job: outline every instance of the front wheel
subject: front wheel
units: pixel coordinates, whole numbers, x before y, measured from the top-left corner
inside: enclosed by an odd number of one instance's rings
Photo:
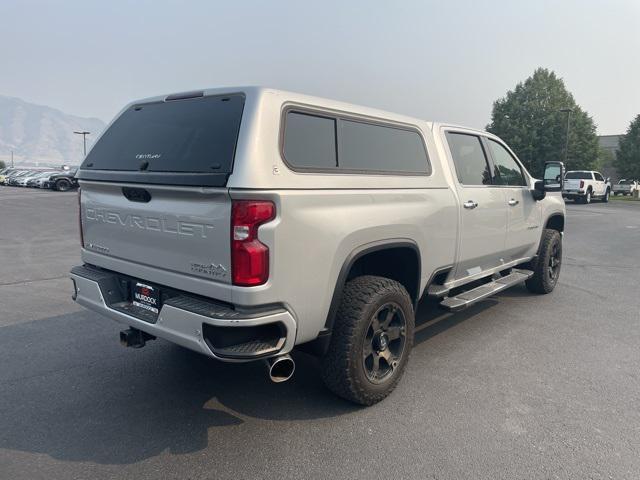
[[[55,186],[56,190],[63,192],[65,192],[71,189],[72,185],[70,181],[66,179],[60,179],[56,181]]]
[[[412,302],[406,290],[399,282],[386,278],[368,275],[355,278],[347,283],[343,291],[343,297],[337,313],[336,320],[328,350],[322,360],[322,377],[327,387],[339,396],[356,403],[364,405],[371,405],[384,399],[395,387],[403,374],[413,342],[415,320]]]
[[[535,274],[525,282],[527,289],[533,293],[546,294],[551,293],[554,289],[557,283],[560,272],[562,260],[562,237],[559,231],[549,229],[545,229],[543,233],[537,259],[530,265]]]
[[[611,191],[607,190],[604,197],[602,198],[602,202],[604,203],[608,203],[609,201],[610,196],[610,192]]]

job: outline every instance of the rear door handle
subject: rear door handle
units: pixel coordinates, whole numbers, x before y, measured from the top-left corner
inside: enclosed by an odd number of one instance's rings
[[[474,201],[471,200],[464,202],[463,207],[466,209],[475,209],[478,205],[478,203]]]
[[[519,201],[515,199],[510,199],[508,202],[509,205],[511,206],[515,206],[519,204]]]

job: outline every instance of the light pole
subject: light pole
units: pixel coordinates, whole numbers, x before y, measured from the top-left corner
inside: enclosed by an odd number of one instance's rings
[[[84,156],[85,158],[86,156],[86,135],[90,134],[92,132],[86,131],[75,131],[72,133],[82,135],[83,137]]]
[[[559,111],[563,113],[567,113],[567,120],[566,135],[565,144],[564,161],[565,165],[567,163],[568,155],[569,137],[570,129],[570,119],[571,113],[574,111],[570,108],[564,108],[559,110]]]

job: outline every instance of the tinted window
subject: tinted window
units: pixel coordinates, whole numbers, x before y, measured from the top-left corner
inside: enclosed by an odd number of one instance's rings
[[[579,171],[573,171],[571,172],[567,172],[565,176],[565,179],[587,179],[591,180],[593,178],[591,172]]]
[[[598,181],[604,181],[604,179],[601,174],[597,173],[594,173],[595,179]]]
[[[347,120],[340,120],[340,145],[339,166],[345,169],[371,171],[380,171],[410,173],[430,173],[430,167],[421,137],[417,132],[390,127]]]
[[[294,112],[288,112],[286,122],[284,144],[284,157],[294,167],[327,169],[337,167],[336,152],[336,119]]]
[[[488,141],[491,152],[494,165],[494,175],[496,178],[496,184],[514,186],[525,186],[526,182],[524,176],[520,167],[516,161],[504,147],[496,141],[489,139]]]
[[[484,151],[479,136],[449,132],[446,134],[452,156],[456,169],[458,179],[461,184],[468,185],[490,185],[492,182],[491,175]]]
[[[129,108],[113,123],[94,146],[81,166],[83,170],[99,170],[165,172],[224,173],[231,172],[245,96],[239,95],[214,96],[137,105]]]

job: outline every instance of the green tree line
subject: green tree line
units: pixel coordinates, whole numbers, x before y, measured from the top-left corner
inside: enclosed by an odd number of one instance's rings
[[[640,113],[630,124],[625,134],[621,139],[614,164],[619,174],[620,178],[635,179],[640,179]]]

